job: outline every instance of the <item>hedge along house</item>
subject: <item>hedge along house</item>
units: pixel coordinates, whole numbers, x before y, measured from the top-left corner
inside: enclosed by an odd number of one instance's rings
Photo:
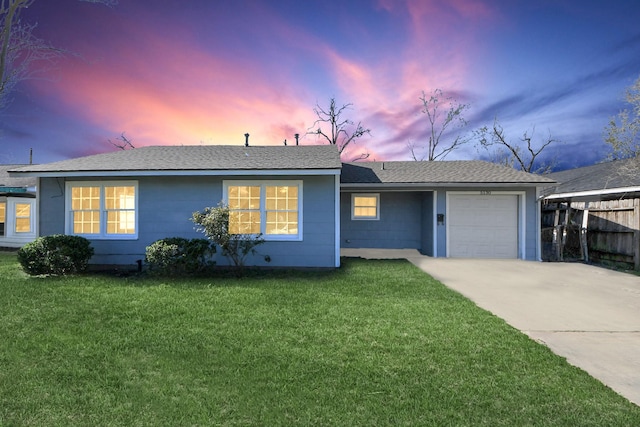
[[[554,182],[548,179],[490,163],[477,161],[437,162],[370,162],[341,164],[336,146],[319,146],[216,146],[148,147],[102,154],[13,170],[12,176],[38,177],[39,231],[40,236],[62,233],[80,235],[90,239],[96,253],[91,262],[95,264],[133,264],[144,257],[146,246],[161,238],[178,236],[190,238],[203,237],[189,220],[192,213],[225,201],[239,215],[246,230],[263,233],[266,243],[257,249],[271,258],[271,266],[304,267],[339,267],[341,248],[414,248],[429,256],[540,259],[538,188]],[[267,265],[261,256],[247,260],[256,265]]]
[[[432,257],[540,259],[540,228],[538,195],[541,187],[554,182],[547,178],[491,163],[479,161],[412,162],[379,162],[347,163],[343,165],[341,177],[341,245],[346,248],[412,248]]]
[[[340,263],[339,232],[339,177],[341,166],[338,150],[333,146],[272,146],[268,147],[240,146],[154,146],[96,155],[12,170],[12,175],[38,177],[39,235],[66,234],[80,235],[90,240],[95,250],[91,263],[101,265],[133,265],[145,257],[145,247],[157,240],[168,237],[204,238],[190,220],[192,213],[218,204],[223,200],[236,211],[243,227],[254,232],[262,232],[266,243],[258,247],[259,252],[270,257],[272,266],[313,267],[337,267]],[[254,257],[248,263],[265,265],[264,257]],[[225,263],[225,258],[217,257],[218,264]]]
[[[34,240],[36,236],[36,185],[37,179],[32,177],[13,177],[7,172],[23,165],[0,165],[0,247],[16,248]]]

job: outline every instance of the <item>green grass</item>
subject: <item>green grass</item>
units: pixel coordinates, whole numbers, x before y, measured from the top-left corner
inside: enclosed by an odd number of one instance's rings
[[[0,263],[0,425],[124,425],[197,425],[492,426],[640,426],[640,409],[575,367],[404,261],[345,260],[342,269],[330,272],[273,272],[241,278],[203,278],[193,279],[121,278],[97,275],[62,278],[29,278],[21,272],[13,254],[1,254]]]

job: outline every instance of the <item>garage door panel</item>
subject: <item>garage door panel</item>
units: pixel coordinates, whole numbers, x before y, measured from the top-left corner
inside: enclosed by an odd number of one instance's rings
[[[518,195],[457,195],[453,194],[449,199],[449,256],[465,258],[518,258]]]

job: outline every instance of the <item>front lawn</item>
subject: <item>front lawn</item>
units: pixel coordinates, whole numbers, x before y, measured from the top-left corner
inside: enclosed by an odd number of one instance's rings
[[[345,260],[342,269],[330,272],[274,272],[240,278],[175,279],[125,278],[97,275],[62,278],[29,278],[21,272],[13,254],[0,254],[0,425],[171,425],[188,425],[495,426],[640,426],[640,409],[581,371],[404,261]]]

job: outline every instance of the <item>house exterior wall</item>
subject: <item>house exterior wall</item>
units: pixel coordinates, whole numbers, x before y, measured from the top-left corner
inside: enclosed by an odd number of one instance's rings
[[[163,177],[129,177],[102,179],[106,181],[138,181],[138,205],[137,214],[138,238],[128,240],[90,239],[95,251],[91,264],[135,265],[136,261],[144,259],[146,247],[157,240],[168,237],[203,238],[203,234],[195,230],[190,218],[193,212],[217,205],[223,199],[223,181],[242,180],[303,180],[302,214],[303,236],[302,241],[268,241],[257,248],[262,257],[256,256],[247,260],[247,265],[261,265],[277,267],[335,267],[337,258],[335,217],[335,176],[279,176],[259,177],[253,176],[208,176],[186,177],[181,176]],[[65,232],[65,182],[84,180],[75,178],[42,178],[40,195],[42,203],[39,217],[40,235],[61,234]],[[217,253],[216,262],[220,265],[225,265],[229,262]],[[271,262],[265,263],[263,255],[269,255]],[[99,181],[99,179],[83,179],[87,181]]]
[[[429,241],[430,233],[423,234],[423,223],[429,219],[430,213],[423,214],[424,202],[424,196],[422,192],[412,191],[408,192],[346,191],[341,193],[341,246],[345,248],[374,248],[397,249],[421,249],[425,240]],[[379,194],[379,219],[369,220],[352,219],[352,194]]]

